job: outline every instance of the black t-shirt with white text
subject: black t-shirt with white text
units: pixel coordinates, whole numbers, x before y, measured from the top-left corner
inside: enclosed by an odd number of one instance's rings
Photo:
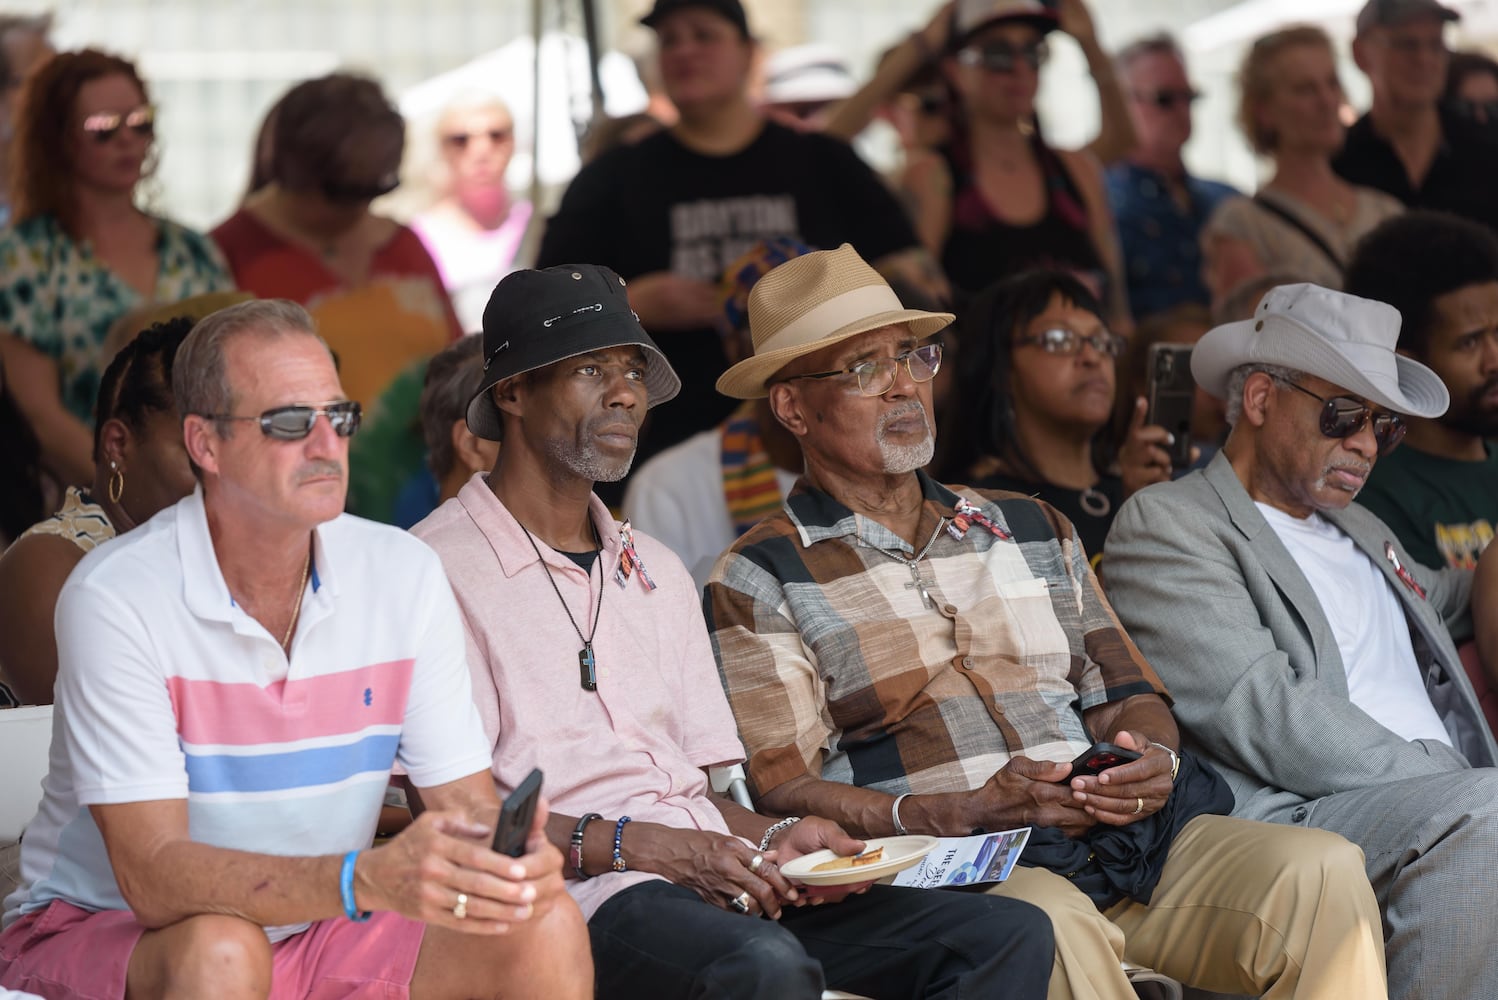
[[[780,237],[796,238],[817,250],[849,243],[868,261],[918,245],[913,229],[897,200],[848,145],[823,135],[799,133],[768,121],[759,135],[739,153],[714,157],[689,150],[667,131],[610,151],[579,171],[547,227],[537,260],[538,268],[569,263],[603,264],[627,279],[667,270],[716,284],[725,268],[761,239]],[[717,331],[707,328],[683,332],[649,331],[683,381],[681,396],[653,416],[647,448],[643,443],[634,463],[694,433],[717,424],[735,405],[715,392],[713,384],[727,366]]]

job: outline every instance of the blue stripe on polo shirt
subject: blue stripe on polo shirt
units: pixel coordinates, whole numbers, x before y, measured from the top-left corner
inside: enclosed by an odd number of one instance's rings
[[[390,773],[400,738],[399,734],[370,735],[351,744],[258,755],[186,755],[190,793],[247,792],[273,791],[333,784],[363,773]]]

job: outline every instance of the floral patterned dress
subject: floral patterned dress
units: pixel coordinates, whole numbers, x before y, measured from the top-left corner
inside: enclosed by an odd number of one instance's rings
[[[99,383],[108,359],[103,357],[103,346],[112,324],[127,312],[154,303],[170,303],[199,294],[233,289],[233,281],[217,248],[207,237],[157,217],[159,269],[153,296],[148,299],[104,265],[87,242],[75,242],[53,216],[37,216],[0,231],[0,329],[18,336],[58,363],[61,396],[66,409],[90,425]]]

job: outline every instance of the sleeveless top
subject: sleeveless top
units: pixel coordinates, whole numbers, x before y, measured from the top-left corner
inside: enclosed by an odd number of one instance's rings
[[[103,542],[115,537],[116,531],[102,507],[95,503],[90,495],[80,488],[69,486],[66,491],[62,507],[56,512],[33,526],[23,533],[22,538],[32,535],[56,535],[71,541],[86,553]]]
[[[1041,168],[1047,195],[1046,213],[1033,224],[1017,225],[1000,220],[978,188],[966,137],[959,137],[939,150],[952,175],[953,205],[950,231],[942,251],[941,265],[958,294],[969,297],[1003,277],[1028,268],[1049,267],[1074,272],[1102,298],[1105,294],[1105,270],[1090,234],[1086,202],[1058,154],[1045,143],[1037,131],[1029,140]]]

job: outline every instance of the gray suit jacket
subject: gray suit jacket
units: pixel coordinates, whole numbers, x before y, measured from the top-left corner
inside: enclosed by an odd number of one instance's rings
[[[1404,741],[1351,703],[1340,650],[1311,585],[1245,490],[1224,453],[1201,471],[1139,492],[1122,507],[1109,534],[1102,570],[1106,591],[1124,626],[1170,689],[1186,743],[1219,767],[1237,795],[1236,816],[1281,820],[1300,803],[1342,791],[1498,762],[1498,752],[1447,630],[1467,616],[1472,574],[1456,570],[1432,571],[1413,563],[1381,520],[1357,505],[1323,515],[1348,535],[1384,573],[1403,606],[1427,690],[1457,750],[1434,741]],[[1424,599],[1398,577],[1385,554],[1385,542],[1392,542],[1402,563],[1426,590]]]

